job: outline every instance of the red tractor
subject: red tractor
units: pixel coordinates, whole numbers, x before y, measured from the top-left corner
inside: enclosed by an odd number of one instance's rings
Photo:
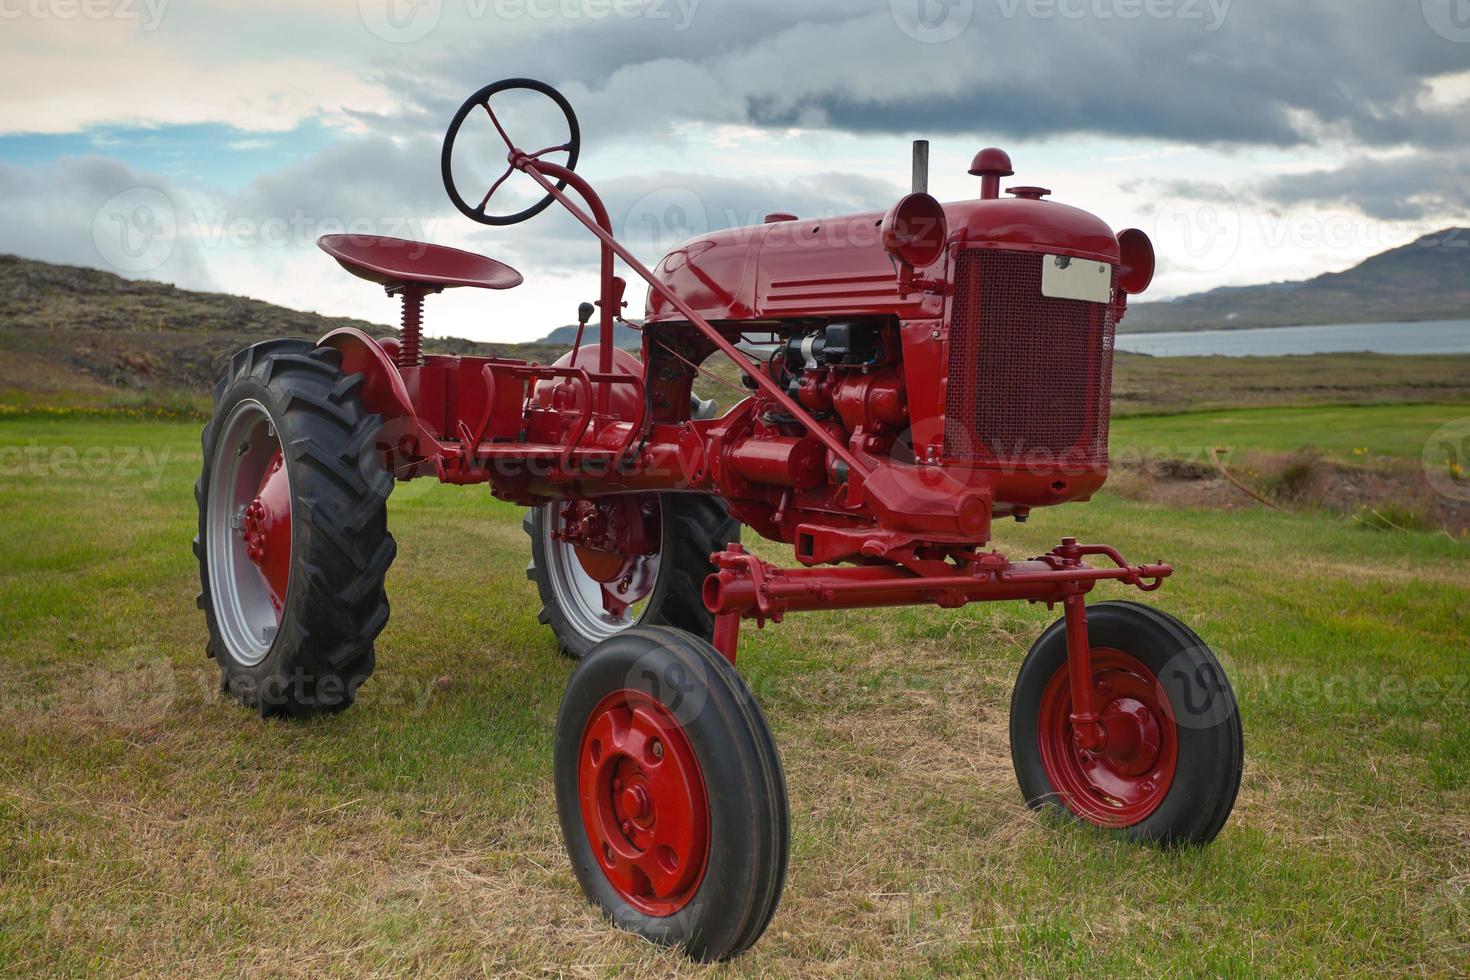
[[[201,604],[226,690],[260,712],[301,716],[346,708],[374,667],[374,640],[389,618],[383,578],[396,553],[385,506],[395,481],[430,477],[452,484],[487,483],[495,497],[525,506],[542,620],[576,664],[555,723],[555,787],[564,840],[582,889],[619,925],[707,960],[731,956],[753,945],[774,913],[782,888],[790,839],[782,764],[762,712],[734,666],[742,621],[763,625],[802,610],[1026,599],[1063,609],[1026,655],[1012,695],[1009,737],[1023,799],[1146,843],[1197,846],[1217,836],[1235,801],[1244,754],[1239,713],[1221,665],[1193,630],[1165,613],[1130,601],[1084,602],[1104,579],[1151,592],[1172,572],[1169,564],[1129,564],[1114,547],[1065,539],[1048,553],[1018,561],[987,548],[996,518],[1025,521],[1034,508],[1088,499],[1106,479],[1113,339],[1128,297],[1147,288],[1155,265],[1148,237],[1051,200],[1041,187],[1000,188],[1012,165],[996,148],[974,157],[979,198],[942,205],[924,191],[927,167],[916,144],[915,189],[885,212],[808,220],[772,213],[763,224],[696,235],[649,269],[615,239],[604,203],[575,168],[581,137],[571,105],[548,84],[512,78],[477,91],[454,115],[442,149],[444,184],[457,209],[478,223],[509,226],[559,203],[601,242],[600,302],[580,308],[583,328],[596,312],[598,333],[549,366],[500,357],[425,355],[421,348],[424,297],[450,287],[513,288],[522,277],[501,262],[459,250],[380,237],[326,236],[319,244],[347,269],[402,299],[402,330],[396,339],[337,329],[316,341],[272,340],[237,352],[215,390],[198,489]],[[451,169],[456,138],[470,117],[495,128],[508,150],[505,172],[475,204],[459,195]],[[549,98],[567,127],[565,141],[530,153],[514,144],[491,103],[509,91]],[[617,258],[649,285],[640,359],[612,345],[625,303]],[[718,418],[691,390],[710,357],[732,359],[748,393]],[[533,179],[545,196],[513,215],[486,211],[498,187],[515,171]],[[780,568],[741,548],[739,526],[793,547],[795,566]]]

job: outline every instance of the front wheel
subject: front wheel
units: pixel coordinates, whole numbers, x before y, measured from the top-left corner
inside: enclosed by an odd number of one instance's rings
[[[784,776],[771,733],[751,693],[733,667],[705,641],[672,628],[631,628],[601,643],[571,673],[557,718],[554,755],[557,805],[566,847],[584,893],[619,926],[660,944],[682,946],[693,958],[710,961],[731,957],[753,945],[773,915],[783,887],[789,844],[789,824]]]
[[[1243,737],[1239,711],[1227,677],[1216,657],[1196,634],[1176,618],[1141,604],[1113,601],[1086,607],[1095,707],[1109,733],[1105,745],[1096,751],[1081,750],[1074,743],[1064,621],[1055,622],[1034,644],[1019,672],[1011,703],[1010,734],[1013,765],[1028,807],[1060,810],[1089,823],[1116,830],[1131,839],[1167,845],[1198,845],[1216,838],[1236,800],[1243,764]]]

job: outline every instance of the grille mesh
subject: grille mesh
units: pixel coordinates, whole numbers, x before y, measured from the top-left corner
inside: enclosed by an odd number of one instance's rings
[[[1041,293],[1042,254],[974,248],[958,252],[951,320],[945,431],[946,458],[959,461],[1053,463],[1087,467],[1107,463],[1111,379],[1116,311],[1114,305],[1045,297]],[[1117,268],[1113,272],[1114,295],[1117,289]]]

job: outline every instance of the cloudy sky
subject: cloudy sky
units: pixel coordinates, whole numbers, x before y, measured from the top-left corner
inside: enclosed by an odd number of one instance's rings
[[[583,131],[582,171],[602,190],[619,233],[649,262],[690,231],[752,222],[773,209],[811,216],[884,208],[907,188],[910,139],[932,141],[931,190],[946,201],[976,196],[979,182],[964,172],[974,151],[992,143],[1010,151],[1020,182],[1043,185],[1119,227],[1138,226],[1152,234],[1162,261],[1151,299],[1343,269],[1361,258],[1470,217],[1470,0],[545,0],[0,0],[0,251],[257,297],[289,306],[389,322],[395,311],[378,289],[348,276],[313,247],[317,235],[344,230],[420,238],[486,252],[521,268],[526,284],[506,294],[461,290],[429,300],[429,332],[495,340],[535,339],[595,295],[596,243],[555,209],[509,229],[477,226],[452,211],[437,168],[445,124],[468,94],[496,78],[528,75],[557,85],[575,105]],[[482,124],[455,149],[465,196],[477,200],[505,157]],[[551,104],[524,98],[504,107],[513,136],[530,148],[561,141]],[[514,211],[534,196],[511,181],[490,206]]]

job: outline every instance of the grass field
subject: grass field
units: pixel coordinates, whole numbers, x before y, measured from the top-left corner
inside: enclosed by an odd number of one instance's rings
[[[1224,411],[1201,411],[1162,416],[1123,417],[1113,420],[1111,448],[1114,455],[1128,451],[1159,452],[1181,457],[1218,447],[1282,453],[1310,446],[1344,461],[1370,462],[1376,459],[1421,459],[1426,441],[1443,424],[1470,413],[1470,406],[1435,404],[1402,404],[1392,405],[1300,406]]]
[[[263,722],[216,695],[191,552],[197,423],[32,416],[0,419],[0,973],[35,974],[452,974],[665,975],[703,970],[603,924],[583,900],[561,850],[551,787],[551,725],[569,665],[537,622],[519,513],[479,489],[407,485],[389,503],[400,555],[388,578],[394,616],[378,645],[378,672],[350,712],[306,724]],[[741,661],[783,749],[793,812],[792,864],[783,903],[763,941],[717,975],[990,973],[1465,973],[1470,962],[1470,545],[1440,533],[1373,532],[1331,514],[1168,509],[1103,494],[1095,503],[1036,514],[1028,526],[1001,525],[999,548],[1036,554],[1065,533],[1112,542],[1137,559],[1169,558],[1179,571],[1151,600],[1193,624],[1230,669],[1243,711],[1248,753],[1240,801],[1220,840],[1204,852],[1159,853],[1039,817],[1024,808],[1011,773],[1005,729],[1010,686],[1024,652],[1052,615],[1020,604],[808,615],[745,637]],[[1117,444],[1318,447],[1413,457],[1431,429],[1470,407],[1406,406],[1147,417],[1118,422]],[[1104,585],[1094,598],[1131,596]]]

